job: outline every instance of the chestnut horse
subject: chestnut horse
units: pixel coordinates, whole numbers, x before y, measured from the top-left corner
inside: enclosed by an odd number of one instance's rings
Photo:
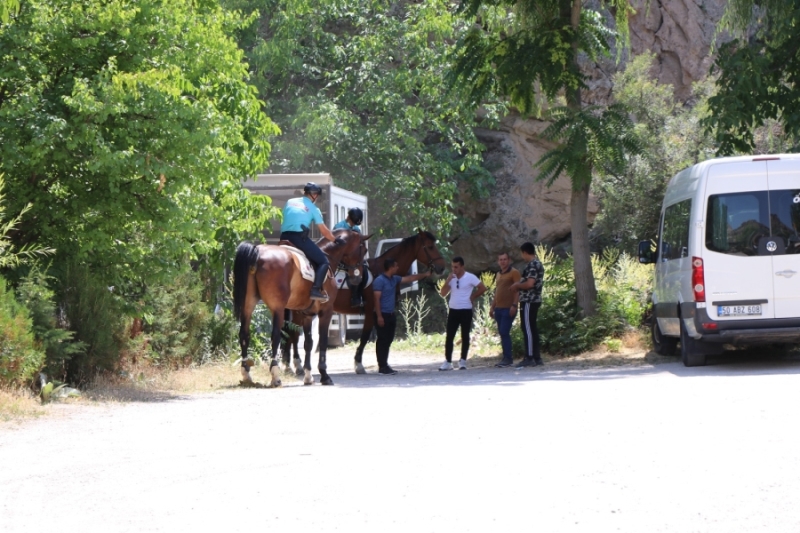
[[[430,232],[419,230],[417,234],[406,238],[380,256],[369,260],[367,265],[375,278],[384,272],[384,261],[389,258],[395,259],[399,267],[398,272],[407,273],[415,260],[437,274],[442,274],[447,264],[436,246],[436,237]],[[336,293],[333,309],[334,312],[344,314],[364,314],[364,325],[355,357],[355,370],[357,374],[366,374],[362,362],[363,351],[371,335],[374,324],[374,296],[372,284],[364,289],[364,308],[350,307],[350,290],[345,283]],[[303,324],[305,335],[306,360],[311,356],[312,340],[306,329],[313,318],[302,313],[292,312],[291,321],[296,324]],[[299,376],[300,372],[297,344],[300,335],[296,332],[288,331],[288,338],[294,350],[296,370]],[[289,360],[290,350],[288,346],[283,355],[284,364],[289,371]],[[323,341],[323,336],[320,331],[320,345]],[[327,336],[324,340],[327,347]],[[346,327],[344,323],[339,327]]]
[[[326,356],[328,330],[337,293],[337,287],[332,277],[325,279],[324,287],[329,297],[327,303],[309,299],[312,283],[302,277],[299,258],[284,246],[268,245],[258,245],[242,242],[237,249],[233,268],[234,280],[234,317],[241,322],[239,337],[241,351],[243,384],[252,384],[249,369],[255,361],[246,354],[249,345],[251,316],[256,305],[260,299],[272,312],[272,328],[271,339],[272,355],[270,363],[271,387],[281,386],[278,358],[285,309],[301,310],[307,313],[318,315],[321,342],[318,368],[322,385],[330,385],[334,383],[327,373]],[[332,266],[342,264],[353,272],[360,270],[366,250],[365,242],[369,237],[347,230],[338,230],[333,233],[337,239],[333,242],[322,239],[319,246],[329,257]],[[310,353],[307,353],[304,364],[304,385],[314,384],[311,372]]]

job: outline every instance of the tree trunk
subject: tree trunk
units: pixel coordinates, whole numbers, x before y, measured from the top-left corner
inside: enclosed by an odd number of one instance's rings
[[[586,184],[578,189],[572,188],[570,204],[570,214],[574,267],[574,273],[576,289],[577,301],[584,317],[595,315],[597,295],[591,260],[587,214],[590,185]]]

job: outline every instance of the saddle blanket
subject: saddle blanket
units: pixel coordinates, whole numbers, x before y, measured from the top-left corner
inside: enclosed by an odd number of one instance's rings
[[[300,250],[292,246],[280,245],[283,248],[293,253],[299,260],[301,276],[305,279],[312,282],[315,280],[315,271],[305,254]]]

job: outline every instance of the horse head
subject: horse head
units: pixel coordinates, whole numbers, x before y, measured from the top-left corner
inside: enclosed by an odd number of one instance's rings
[[[445,270],[447,263],[436,246],[437,238],[431,233],[418,228],[417,240],[418,244],[417,259],[418,262],[426,265],[428,269],[434,271],[437,275],[441,275]]]
[[[337,230],[333,234],[343,242],[328,243],[323,247],[323,251],[329,255],[332,264],[338,264],[346,269],[351,283],[359,284],[364,273],[362,268],[367,252],[367,247],[366,242],[372,235],[364,236],[357,232],[348,230]]]

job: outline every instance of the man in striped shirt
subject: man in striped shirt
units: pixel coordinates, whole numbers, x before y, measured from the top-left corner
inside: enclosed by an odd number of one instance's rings
[[[540,352],[540,339],[536,323],[538,311],[541,305],[544,273],[544,267],[535,254],[535,249],[532,243],[526,241],[520,248],[523,259],[527,262],[519,281],[511,285],[511,290],[519,291],[520,312],[521,324],[526,354],[523,360],[514,367],[516,368],[543,365]]]

